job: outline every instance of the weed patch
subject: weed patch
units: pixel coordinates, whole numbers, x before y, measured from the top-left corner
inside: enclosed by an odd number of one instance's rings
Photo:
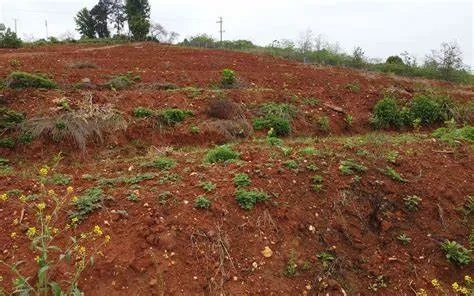
[[[216,163],[224,162],[232,160],[235,160],[239,158],[240,154],[232,149],[232,148],[226,145],[222,145],[209,150],[206,154],[204,158],[204,162],[209,164]]]
[[[26,88],[38,88],[53,89],[57,88],[57,84],[49,79],[42,76],[28,73],[24,72],[13,72],[7,77],[5,82],[5,86],[9,88],[19,89]]]
[[[248,210],[253,209],[257,202],[267,200],[269,197],[267,193],[260,191],[255,190],[249,191],[242,189],[237,189],[236,194],[235,192],[236,198],[236,199],[241,208]]]

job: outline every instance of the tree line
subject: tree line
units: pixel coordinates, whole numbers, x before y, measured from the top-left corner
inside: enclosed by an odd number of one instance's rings
[[[110,28],[114,28],[116,36],[121,36],[126,22],[133,40],[145,40],[150,31],[151,26],[150,17],[150,5],[148,0],[100,0],[91,10],[85,7],[76,14],[75,19],[77,30],[81,35],[81,38],[111,38],[111,33]]]

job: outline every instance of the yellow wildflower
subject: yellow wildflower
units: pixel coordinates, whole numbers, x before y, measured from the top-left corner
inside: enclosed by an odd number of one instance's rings
[[[457,292],[459,291],[460,287],[458,283],[456,282],[455,281],[452,285],[453,290]]]
[[[51,190],[48,190],[48,195],[53,196],[55,195],[55,191],[53,189],[49,189]]]
[[[93,229],[93,233],[99,236],[100,236],[104,233],[103,232],[100,226],[96,225],[95,225]]]
[[[470,283],[472,282],[472,280],[471,276],[467,275],[465,275],[464,278],[465,282]]]
[[[35,206],[41,211],[45,209],[46,208],[46,204],[43,202],[44,203],[40,203]]]
[[[432,281],[431,279],[431,285],[432,283],[433,287],[438,288],[440,288],[440,284],[438,280],[437,279],[433,279]]]
[[[19,223],[18,218],[15,218],[12,222],[13,225],[18,225]]]
[[[20,202],[25,203],[27,201],[27,197],[25,195],[21,195],[19,198]]]
[[[0,282],[4,281],[3,280],[3,276],[0,275]]]
[[[44,166],[39,170],[39,174],[42,176],[46,176],[49,172],[49,167],[45,166]]]
[[[38,256],[36,256],[34,260],[38,263],[40,262],[40,257]]]
[[[79,220],[77,217],[73,217],[71,220],[71,222],[73,225],[77,223]]]
[[[78,197],[77,196],[73,196],[71,200],[72,200],[73,203],[76,203],[78,201]]]
[[[0,197],[0,201],[4,202],[5,201],[8,199],[8,195],[5,193],[3,194],[1,194]]]
[[[46,222],[50,222],[52,218],[52,216],[50,215],[46,215],[45,218]]]
[[[26,235],[30,238],[34,237],[34,234],[35,236],[37,230],[36,229],[35,227],[29,227],[26,233]]]
[[[86,248],[84,246],[80,246],[78,250],[78,255],[82,257],[84,257],[86,253]]]
[[[72,186],[68,186],[70,187],[67,187],[67,193],[69,194],[73,193],[74,189]]]
[[[59,229],[57,228],[53,228],[52,231],[53,234],[57,234],[59,231]]]
[[[111,238],[110,235],[106,235],[104,238],[105,243],[108,243],[109,242]]]
[[[15,238],[17,237],[17,233],[16,232],[12,232],[10,236],[13,240]]]
[[[420,288],[416,293],[416,296],[426,296],[428,295],[425,289]]]
[[[87,238],[87,234],[85,233],[81,233],[80,236],[81,239],[86,239]]]

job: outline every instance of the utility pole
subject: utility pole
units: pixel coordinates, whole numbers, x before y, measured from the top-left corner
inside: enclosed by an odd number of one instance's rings
[[[17,27],[17,23],[18,19],[14,18],[13,20],[14,20],[15,34],[18,34]]]
[[[45,24],[46,34],[46,39],[48,39],[49,35],[48,28],[48,24],[47,20],[45,20]]]
[[[223,18],[221,17],[219,17],[219,21],[216,22],[219,24],[220,24],[220,31],[219,29],[220,35],[220,41],[222,44],[223,38],[223,33],[226,31],[223,31]]]

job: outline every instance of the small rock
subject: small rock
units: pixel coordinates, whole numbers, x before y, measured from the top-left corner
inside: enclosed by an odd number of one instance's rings
[[[258,267],[258,266],[257,262],[253,262],[252,265],[253,269],[257,269]]]
[[[152,286],[156,286],[158,283],[159,282],[155,279],[151,279],[153,280],[150,280],[149,285]]]
[[[262,252],[261,250],[262,255],[266,258],[268,258],[272,257],[273,253],[273,252],[267,245]]]
[[[314,234],[316,231],[316,230],[315,226],[311,225],[310,224],[308,228],[310,232]]]

